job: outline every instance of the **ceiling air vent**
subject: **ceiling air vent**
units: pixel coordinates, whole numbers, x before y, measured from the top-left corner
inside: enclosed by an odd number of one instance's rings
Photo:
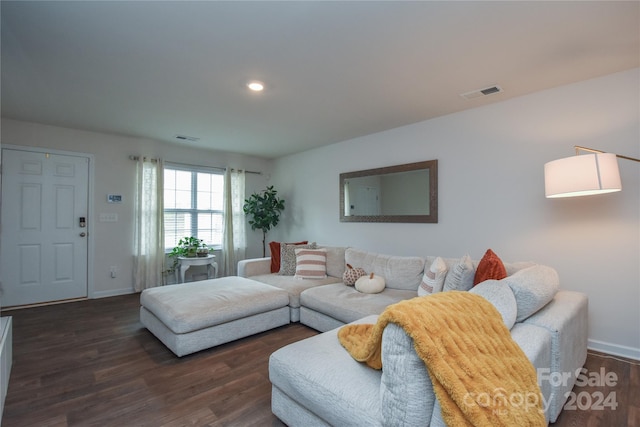
[[[176,139],[181,141],[196,142],[200,140],[200,138],[183,135],[178,135],[180,134],[176,135],[175,136]]]
[[[472,99],[480,97],[486,96],[497,93],[503,92],[502,88],[496,85],[460,94],[460,96],[466,99]]]

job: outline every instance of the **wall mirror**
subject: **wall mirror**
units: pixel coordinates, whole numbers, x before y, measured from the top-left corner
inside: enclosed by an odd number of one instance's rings
[[[438,223],[437,209],[438,193],[437,170],[437,159],[419,162],[345,173],[340,174],[340,222],[390,222],[413,223]]]

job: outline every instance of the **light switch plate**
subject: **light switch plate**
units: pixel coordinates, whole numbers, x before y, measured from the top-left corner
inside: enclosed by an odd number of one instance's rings
[[[116,213],[103,213],[99,214],[99,221],[102,222],[117,222],[118,220],[118,214]]]

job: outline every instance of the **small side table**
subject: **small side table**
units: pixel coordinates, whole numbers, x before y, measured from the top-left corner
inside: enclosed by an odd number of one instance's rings
[[[211,279],[211,269],[213,269],[213,278],[217,278],[218,266],[215,260],[215,255],[210,254],[206,257],[178,257],[178,266],[176,269],[176,279],[177,283],[184,283],[185,275],[186,270],[192,266],[207,265],[207,277]]]

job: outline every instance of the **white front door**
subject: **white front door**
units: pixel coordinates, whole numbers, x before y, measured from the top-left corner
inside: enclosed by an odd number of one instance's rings
[[[1,214],[2,235],[0,253],[0,269],[2,288],[0,295],[0,306],[5,307],[87,297],[88,293],[87,279],[88,259],[88,227],[82,227],[82,217],[88,225],[88,195],[89,157],[64,155],[14,149],[2,149],[2,199]]]

